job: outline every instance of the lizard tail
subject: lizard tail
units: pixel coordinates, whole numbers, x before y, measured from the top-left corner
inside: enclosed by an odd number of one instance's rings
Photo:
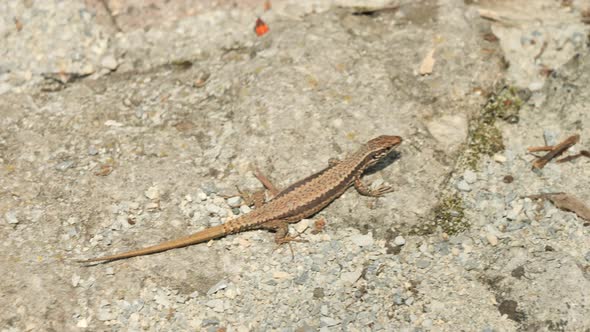
[[[88,259],[76,260],[80,263],[87,263],[103,261],[104,262],[112,261],[132,257],[157,253],[173,249],[187,246],[208,241],[214,239],[224,236],[226,233],[224,229],[224,225],[217,225],[193,234],[180,238],[144,248],[118,254]]]

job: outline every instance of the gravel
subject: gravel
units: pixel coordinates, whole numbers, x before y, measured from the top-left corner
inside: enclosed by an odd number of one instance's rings
[[[366,14],[366,8],[304,2],[273,2],[272,10],[262,12],[260,8],[206,8],[156,1],[156,5],[106,2],[94,9],[93,2],[38,2],[8,0],[0,3],[0,28],[4,47],[0,62],[0,173],[3,252],[0,306],[0,324],[9,331],[54,329],[59,330],[240,331],[263,330],[298,331],[367,330],[448,331],[587,330],[590,282],[586,276],[590,255],[588,222],[545,201],[525,197],[541,193],[563,191],[588,201],[588,158],[549,165],[533,173],[529,147],[555,143],[576,132],[582,141],[571,150],[587,149],[587,114],[590,61],[586,47],[588,27],[579,21],[582,9],[577,2],[509,2],[488,8],[478,2],[438,1],[434,11],[427,3],[410,3]],[[363,180],[370,185],[391,184],[396,190],[378,198],[360,196],[352,189],[317,215],[290,227],[303,241],[277,246],[272,233],[256,229],[198,245],[137,258],[90,266],[76,264],[75,259],[125,251],[184,236],[250,212],[235,188],[260,189],[251,169],[262,168],[280,189],[327,166],[329,157],[341,158],[378,134],[399,134],[405,139],[398,154],[371,169]],[[529,99],[510,121],[494,118],[504,149],[480,154],[472,167],[463,164],[472,151],[477,120],[499,79]],[[257,15],[270,25],[270,33],[259,38],[251,30]],[[435,63],[430,76],[419,75],[419,64],[431,53]],[[103,164],[113,167],[111,172],[97,175]],[[497,19],[481,19],[490,10]],[[519,12],[526,12],[530,19],[522,21]]]

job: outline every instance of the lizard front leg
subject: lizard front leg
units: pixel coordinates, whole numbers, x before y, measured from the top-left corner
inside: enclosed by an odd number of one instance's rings
[[[389,186],[382,185],[377,188],[373,189],[370,189],[367,185],[363,183],[361,179],[361,175],[355,176],[354,185],[355,188],[361,195],[373,197],[378,197],[382,196],[386,193],[394,191],[393,190],[393,188]]]
[[[240,195],[244,201],[246,205],[250,206],[254,205],[255,208],[259,208],[265,204],[266,204],[266,197],[264,189],[260,190],[250,193],[246,192],[242,192],[238,187],[237,189]],[[256,168],[253,173],[257,179],[261,182],[265,189],[269,191],[273,197],[277,195],[280,191],[276,188],[268,178],[262,174],[258,168]]]

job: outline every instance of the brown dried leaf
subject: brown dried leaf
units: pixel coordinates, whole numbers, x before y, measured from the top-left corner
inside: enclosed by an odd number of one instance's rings
[[[564,193],[553,193],[549,194],[534,195],[530,197],[535,198],[544,198],[548,199],[558,208],[562,210],[569,211],[575,213],[579,217],[585,220],[590,221],[590,207],[580,200],[572,195]]]

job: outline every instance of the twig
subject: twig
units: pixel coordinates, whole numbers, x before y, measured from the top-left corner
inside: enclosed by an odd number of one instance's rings
[[[554,149],[554,146],[539,146],[535,147],[531,147],[527,148],[527,151],[530,152],[537,152],[546,151],[550,151]]]
[[[533,169],[541,169],[550,161],[565,152],[569,148],[578,142],[580,137],[576,134],[567,138],[567,139],[558,144],[550,151],[545,155],[537,159],[533,163]]]
[[[555,162],[560,163],[567,162],[573,160],[574,160],[582,156],[590,158],[590,151],[586,150],[582,150],[580,153],[573,155],[568,156],[560,159]]]

